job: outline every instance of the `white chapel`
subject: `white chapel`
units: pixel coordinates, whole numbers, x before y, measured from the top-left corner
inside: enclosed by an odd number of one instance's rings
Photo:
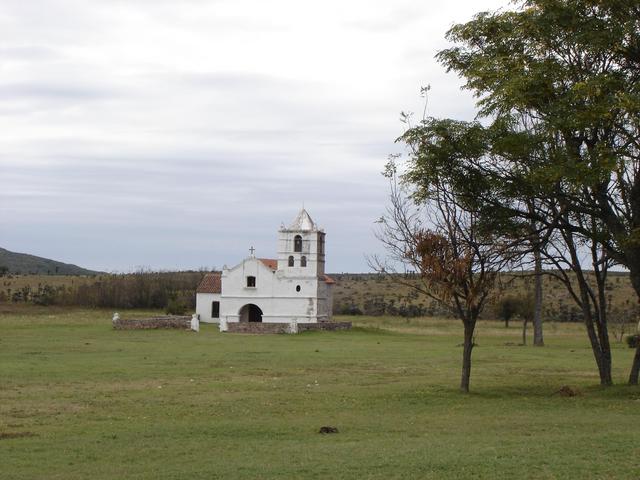
[[[310,324],[330,321],[332,312],[332,289],[334,281],[325,274],[325,233],[314,222],[303,208],[289,227],[282,226],[278,232],[277,259],[256,258],[253,253],[232,268],[223,268],[222,272],[216,272],[205,275],[196,292],[196,312],[201,322],[219,323],[222,330],[227,330],[227,326],[233,323],[254,322],[288,324],[292,322]]]

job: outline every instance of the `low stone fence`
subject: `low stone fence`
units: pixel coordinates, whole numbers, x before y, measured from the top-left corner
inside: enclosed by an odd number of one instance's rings
[[[232,333],[261,334],[285,334],[292,333],[291,328],[291,323],[272,323],[250,322],[228,322],[226,325],[227,329],[226,331]],[[351,322],[321,322],[317,323],[297,323],[297,332],[312,331],[318,331],[323,330],[328,331],[347,330],[352,327]]]
[[[229,322],[227,325],[227,332],[234,333],[268,334],[280,334],[289,333],[290,325],[289,323],[271,323],[249,322]]]
[[[352,328],[352,322],[320,322],[318,323],[304,323],[298,324],[298,332],[311,331],[335,331],[348,330]]]
[[[113,328],[118,330],[141,329],[191,329],[191,316],[158,316],[142,319],[132,319],[114,318],[112,321]]]

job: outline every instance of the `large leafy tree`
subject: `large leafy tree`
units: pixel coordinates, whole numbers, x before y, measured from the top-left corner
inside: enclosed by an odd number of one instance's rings
[[[525,143],[525,149],[502,148],[501,157],[512,161],[511,169],[527,170],[553,194],[557,194],[565,209],[600,220],[599,239],[611,258],[630,269],[633,287],[640,294],[640,116],[640,2],[627,0],[529,0],[520,3],[520,11],[478,14],[470,23],[453,27],[447,37],[457,45],[439,53],[438,57],[447,67],[465,77],[467,86],[479,97],[480,115],[494,119],[494,123],[514,129],[527,124],[536,133],[535,144]],[[591,237],[592,231],[583,226],[574,230]],[[536,193],[540,193],[540,185],[533,185]],[[564,188],[552,189],[560,183]]]
[[[581,305],[603,385],[611,383],[611,362],[606,321],[606,299],[602,294],[607,267],[613,263],[628,267],[635,292],[640,295],[640,9],[637,0],[527,0],[516,2],[517,10],[477,14],[469,23],[454,26],[447,35],[454,45],[438,54],[439,61],[466,80],[465,86],[478,97],[479,116],[486,118],[483,123],[436,119],[428,119],[406,133],[402,138],[415,147],[408,180],[425,188],[434,172],[445,173],[457,190],[475,202],[477,211],[484,212],[485,226],[516,236],[531,235],[533,225],[537,245],[553,245],[546,249],[547,260],[556,267],[566,266],[581,279],[573,297]],[[596,285],[591,285],[583,274],[581,251],[591,252],[592,267],[596,270]]]

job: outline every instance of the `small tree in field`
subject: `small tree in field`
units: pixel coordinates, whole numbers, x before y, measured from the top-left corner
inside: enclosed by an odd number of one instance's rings
[[[505,323],[505,328],[509,328],[509,322],[518,312],[518,301],[516,297],[508,296],[503,298],[498,302],[497,309],[497,313],[500,319],[502,319]]]
[[[534,320],[535,314],[535,299],[534,295],[526,295],[519,298],[518,305],[517,313],[522,320],[522,344],[527,346],[527,327],[528,323]]]
[[[370,263],[379,272],[395,272],[398,265],[418,273],[421,283],[406,282],[413,288],[447,308],[462,321],[464,328],[462,371],[460,389],[465,393],[469,391],[471,361],[476,323],[487,302],[490,293],[498,279],[498,273],[509,260],[503,255],[505,248],[499,239],[486,232],[478,222],[472,207],[459,199],[444,178],[435,176],[428,192],[406,192],[411,184],[397,185],[395,164],[389,164],[387,174],[391,180],[390,204],[385,215],[379,221],[381,227],[377,236],[384,246],[388,254],[388,259],[384,261],[374,257]]]

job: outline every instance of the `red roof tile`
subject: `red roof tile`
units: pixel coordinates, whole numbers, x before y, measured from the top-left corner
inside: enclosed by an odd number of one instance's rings
[[[272,259],[260,258],[257,260],[260,260],[265,266],[273,271],[276,271],[277,269],[278,260],[276,259]]]
[[[334,284],[336,283],[334,279],[333,279],[327,275],[324,275],[322,276],[326,284]]]
[[[221,272],[214,272],[212,273],[207,273],[203,278],[197,288],[196,293],[221,293]]]

